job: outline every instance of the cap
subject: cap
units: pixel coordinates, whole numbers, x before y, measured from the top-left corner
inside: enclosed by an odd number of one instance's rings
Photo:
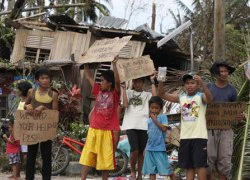
[[[182,81],[184,82],[188,79],[193,79],[193,76],[197,73],[191,72],[189,73],[188,73],[182,76]]]

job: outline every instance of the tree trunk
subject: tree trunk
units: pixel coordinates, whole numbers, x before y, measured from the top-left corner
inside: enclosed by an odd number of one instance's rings
[[[152,20],[151,29],[154,30],[155,30],[155,26],[156,16],[156,7],[155,0],[152,0]]]
[[[225,56],[225,15],[224,4],[224,0],[215,0],[214,3],[214,60],[224,60]]]

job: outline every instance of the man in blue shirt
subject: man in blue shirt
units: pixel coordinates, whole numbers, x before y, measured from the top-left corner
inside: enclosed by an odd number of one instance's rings
[[[217,129],[208,130],[208,166],[209,164],[208,173],[208,180],[216,180],[213,176],[213,171],[218,171],[219,175],[219,180],[224,180],[229,179],[231,168],[231,160],[233,149],[233,138],[234,134],[232,129],[225,130]],[[215,82],[207,85],[208,89],[211,91],[213,98],[213,102],[234,102],[237,98],[237,94],[236,90],[233,86],[229,84],[228,80],[228,76],[234,72],[236,68],[230,67],[224,60],[219,62],[215,62],[212,66],[210,70],[211,74],[215,76],[216,78]]]

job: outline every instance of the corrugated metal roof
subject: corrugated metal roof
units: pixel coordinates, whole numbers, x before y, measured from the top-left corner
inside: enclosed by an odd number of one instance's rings
[[[118,18],[110,16],[102,16],[97,22],[95,25],[102,27],[113,28],[121,28],[126,24],[129,22],[125,19]]]

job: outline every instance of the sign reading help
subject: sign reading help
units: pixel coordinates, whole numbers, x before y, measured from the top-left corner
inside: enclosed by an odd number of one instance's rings
[[[120,51],[129,41],[132,37],[133,36],[126,36],[122,38],[115,37],[117,38],[112,39],[108,39],[98,40],[88,49],[86,55],[85,55],[80,59],[80,63],[88,63],[107,62],[111,62],[115,59],[113,58],[118,55]]]
[[[14,115],[16,120],[14,126],[14,136],[16,140],[20,140],[20,144],[25,145],[30,145],[39,143],[45,141],[49,140],[53,140],[56,136],[58,124],[59,116],[59,112],[55,110],[43,110],[39,116],[34,116],[30,114],[27,113],[27,111],[21,110],[17,110]]]
[[[148,76],[153,74],[155,69],[154,68],[154,64],[152,60],[151,60],[149,56],[142,56],[140,57],[127,60],[119,60],[117,63],[117,67],[119,75],[120,81],[123,82],[138,78]]]

